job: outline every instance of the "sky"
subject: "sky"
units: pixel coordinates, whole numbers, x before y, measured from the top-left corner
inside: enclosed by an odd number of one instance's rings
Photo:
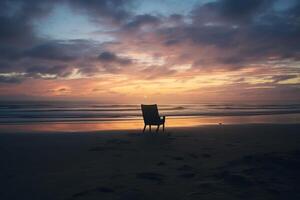
[[[143,103],[147,102],[164,103],[237,102],[261,101],[266,102],[296,102],[300,100],[300,1],[292,0],[133,0],[0,0],[0,100],[91,100],[106,103]]]

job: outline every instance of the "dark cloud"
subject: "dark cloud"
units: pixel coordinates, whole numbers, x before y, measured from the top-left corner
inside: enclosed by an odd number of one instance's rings
[[[158,34],[165,39],[164,45],[169,46],[179,45],[184,43],[195,47],[199,46],[199,49],[211,48],[215,49],[216,55],[208,58],[194,59],[194,66],[198,66],[197,63],[202,63],[214,65],[219,64],[228,65],[228,68],[236,69],[236,66],[243,66],[268,61],[268,58],[300,60],[300,54],[300,25],[299,17],[300,9],[299,3],[285,10],[276,10],[274,7],[275,0],[221,0],[200,5],[192,11],[191,16],[192,22],[169,28],[159,29]]]
[[[28,1],[17,0],[13,0],[9,1],[5,0],[0,2],[0,38],[1,44],[6,44],[13,45],[14,47],[18,46],[31,44],[37,40],[37,38],[34,33],[32,25],[32,21],[39,18],[46,16],[51,10],[53,6],[56,1],[55,0],[51,1],[28,0]]]
[[[218,11],[223,17],[227,17],[233,20],[239,20],[244,19],[242,20],[248,19],[252,17],[261,12],[265,12],[265,10],[271,9],[273,4],[276,1],[272,0],[223,0],[219,2],[218,7]]]
[[[105,51],[106,52],[102,52],[98,57],[98,60],[105,64],[111,64],[128,65],[132,63],[132,61],[131,60],[127,58],[123,58],[118,56],[115,54],[111,52]]]
[[[51,10],[53,6],[56,1],[46,1],[30,0],[26,1],[20,0],[4,0],[0,2],[0,72],[8,73],[13,72],[23,72],[25,67],[20,63],[18,61],[25,57],[23,51],[29,48],[40,43],[43,40],[37,36],[34,30],[33,24],[34,20],[39,19],[47,15]],[[1,79],[2,82],[18,83],[24,79],[23,75],[17,75],[15,74],[11,76],[2,76]]]
[[[110,52],[104,52],[102,53],[98,56],[99,60],[106,62],[111,62],[116,60],[117,58],[118,57],[114,54]]]
[[[299,77],[296,75],[275,75],[277,76],[272,76],[272,79],[274,83],[278,83],[278,82],[287,80]]]
[[[29,50],[26,50],[24,54],[29,57],[36,58],[53,60],[70,61],[75,59],[76,57],[74,50],[72,45],[67,44],[63,44],[55,42],[50,42],[48,43],[47,43],[36,46]]]
[[[130,2],[123,0],[94,0],[90,1],[76,0],[65,0],[61,1],[55,0],[4,0],[0,2],[0,73],[11,73],[14,75],[1,77],[1,82],[18,82],[24,80],[24,78],[46,78],[42,75],[51,75],[54,77],[67,77],[74,68],[78,68],[81,73],[85,75],[92,75],[100,70],[92,64],[96,55],[95,53],[102,49],[101,45],[93,41],[83,40],[53,40],[45,38],[41,38],[34,29],[34,22],[41,19],[49,14],[53,7],[59,3],[65,3],[79,12],[87,14],[95,22],[100,22],[118,25],[126,21],[132,15],[127,9]],[[128,65],[132,61],[126,58],[117,57],[112,63],[120,65]],[[21,78],[12,72],[27,73]]]
[[[90,64],[86,65],[80,65],[79,71],[80,73],[86,75],[84,76],[90,77],[95,76],[93,75],[98,74],[102,72],[99,68],[100,67],[98,67],[94,65],[89,65]]]
[[[92,55],[97,45],[101,46],[100,45],[93,41],[87,40],[51,40],[33,47],[32,48],[25,51],[24,52],[24,56],[35,58],[46,59],[50,60],[71,61],[77,59],[75,58],[83,57],[87,55]]]
[[[138,15],[133,18],[130,22],[125,25],[125,28],[128,29],[133,29],[140,28],[147,25],[157,25],[161,22],[159,17],[154,16],[149,14],[144,14],[142,15]]]
[[[31,28],[27,23],[27,22],[22,19],[17,19],[6,17],[0,16],[0,39],[2,46],[3,44],[7,45],[9,44],[11,45],[18,46],[31,43],[34,39],[34,36]]]
[[[128,8],[129,7],[130,7],[131,0],[88,0],[90,1],[82,0],[70,0],[69,3],[72,7],[78,9],[80,12],[85,11],[86,14],[90,16],[93,20],[97,22],[97,21],[104,22],[103,18],[107,21],[114,24],[120,24],[127,20],[131,15],[131,13]]]
[[[164,45],[169,46],[175,45],[180,43],[181,40],[177,39],[169,39],[171,40],[166,40],[164,43]]]
[[[21,56],[22,58],[22,52],[18,49],[20,48],[13,47],[9,45],[3,45],[5,44],[1,45],[0,46],[0,59],[3,60],[15,60],[20,58]]]
[[[254,19],[268,11],[272,11],[273,5],[276,0],[217,0],[219,1],[210,2],[199,6],[192,11],[192,15],[194,22],[202,24],[212,23],[212,24],[216,23],[221,24],[219,23],[234,24],[239,24],[241,25]]]
[[[59,41],[53,40],[33,47],[29,49],[23,50],[23,52],[18,52],[17,55],[15,51],[9,52],[5,51],[5,47],[3,50],[5,53],[0,56],[0,73],[13,73],[11,72],[25,73],[24,77],[27,78],[64,78],[69,76],[73,72],[75,68],[86,68],[86,65],[93,61],[95,56],[96,56],[95,52],[98,52],[101,48],[101,44],[100,46],[92,41],[84,40],[71,40]],[[2,50],[0,47],[0,52]]]
[[[10,76],[6,76],[0,75],[0,83],[4,83],[13,84],[20,83],[24,80],[24,76],[20,75]]]
[[[0,76],[0,83],[6,83],[13,84],[20,83],[24,80],[22,79],[21,79],[14,77],[4,77]]]
[[[120,73],[125,69],[123,68],[129,66],[133,63],[132,60],[124,57],[121,57],[112,52],[106,51],[104,52],[103,52],[98,56],[98,60],[102,65],[101,67],[103,68],[105,72],[110,73]]]

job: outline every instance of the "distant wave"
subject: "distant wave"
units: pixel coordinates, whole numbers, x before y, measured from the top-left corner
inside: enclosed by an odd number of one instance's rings
[[[76,103],[72,102],[49,102],[45,103],[33,102],[20,102],[16,103],[6,102],[0,102],[0,123],[36,122],[62,122],[66,121],[70,122],[87,121],[111,121],[120,120],[141,119],[141,114],[140,105],[136,104],[100,104],[85,102]],[[295,114],[300,113],[300,104],[264,104],[260,105],[256,104],[169,104],[159,105],[159,110],[161,114],[170,117],[177,117],[226,116],[242,116],[265,115]]]

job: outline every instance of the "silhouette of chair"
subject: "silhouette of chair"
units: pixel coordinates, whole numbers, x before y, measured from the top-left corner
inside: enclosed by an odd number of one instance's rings
[[[145,130],[147,125],[149,125],[149,129],[151,133],[151,125],[156,125],[157,127],[156,132],[158,132],[160,125],[163,125],[163,132],[165,128],[165,116],[159,116],[159,114],[158,109],[156,104],[152,105],[143,105],[142,103],[141,107],[144,121],[144,126],[143,133]]]

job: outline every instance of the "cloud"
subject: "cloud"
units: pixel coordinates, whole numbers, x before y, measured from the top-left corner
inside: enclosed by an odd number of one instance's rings
[[[27,56],[32,58],[36,58],[53,60],[57,60],[68,61],[73,60],[77,57],[74,55],[72,55],[70,51],[66,51],[65,46],[58,43],[45,43],[47,44],[42,44],[34,47],[31,49],[26,51],[25,54]]]
[[[149,14],[144,14],[142,15],[138,15],[134,16],[134,17],[131,21],[126,24],[124,28],[127,29],[134,29],[141,28],[145,26],[157,25],[161,23],[160,18]]]
[[[166,83],[165,88],[172,87],[174,83],[182,83],[182,88],[193,87],[198,84],[213,84],[216,79],[227,84],[220,86],[225,88],[212,89],[212,93],[219,94],[238,85],[242,88],[253,87],[252,83],[258,88],[273,88],[277,90],[280,81],[292,79],[299,71],[298,67],[300,59],[300,3],[296,2],[288,7],[279,9],[274,6],[279,0],[213,0],[206,3],[196,4],[190,13],[186,14],[179,13],[167,14],[163,12],[149,13],[139,10],[134,10],[134,1],[116,0],[91,1],[75,0],[52,1],[48,0],[14,0],[10,1],[0,1],[0,83],[18,83],[34,81],[48,82],[61,81],[73,83],[74,79],[82,79],[91,80],[103,76],[112,78],[107,85],[127,86],[128,81],[123,83],[110,81],[122,77],[122,80],[131,80],[138,85],[138,80],[161,83]],[[34,27],[35,22],[47,16],[54,6],[68,6],[79,15],[85,15],[96,27],[100,27],[98,33],[110,35],[113,41],[101,43],[91,40],[84,39],[74,40],[56,40],[40,36]],[[205,77],[210,75],[223,76],[224,81],[214,77]],[[292,91],[283,89],[286,85],[279,87],[285,91]],[[104,93],[109,91],[101,87]],[[95,82],[101,84],[103,80]],[[99,88],[97,84],[92,88]],[[204,79],[213,79],[208,81]]]
[[[11,76],[13,77],[8,76],[4,76],[0,74],[0,83],[5,83],[12,84],[21,83],[24,79],[24,77],[22,76]]]
[[[112,63],[121,65],[125,66],[131,64],[132,62],[133,61],[127,58],[124,58],[120,57],[115,54],[111,52],[105,51],[106,52],[102,52],[98,57],[98,60],[103,63],[106,64],[112,64]]]
[[[0,45],[0,59],[2,60],[6,60],[10,61],[18,59],[21,57],[22,57],[22,52],[17,48],[7,45]]]
[[[34,28],[34,23],[42,18],[47,16],[52,10],[54,6],[64,3],[75,10],[80,14],[84,13],[89,16],[93,22],[107,23],[115,26],[121,23],[132,15],[127,9],[130,2],[121,0],[86,1],[76,0],[75,1],[67,0],[60,1],[54,0],[13,0],[9,1],[0,1],[0,72],[11,73],[16,72],[27,73],[26,77],[17,80],[24,80],[27,78],[49,78],[45,74],[51,75],[53,77],[67,77],[70,73],[76,69],[83,75],[91,76],[99,71],[100,66],[95,66],[95,57],[97,57],[97,53],[103,51],[101,44],[94,41],[81,39],[75,40],[54,40],[50,38],[40,37]],[[129,65],[132,61],[126,58],[118,57],[112,63],[122,65]],[[13,78],[2,78],[2,81],[13,82]],[[103,68],[109,68],[109,66],[103,66]]]
[[[166,67],[156,66],[150,66],[144,69],[139,72],[140,76],[143,76],[144,79],[152,80],[157,79],[164,77],[168,77],[173,75],[176,74],[176,70],[173,70]]]
[[[125,21],[131,16],[131,12],[129,11],[128,7],[130,7],[131,0],[93,0],[89,1],[83,0],[70,0],[69,3],[72,7],[76,9],[80,12],[85,11],[85,14],[89,15],[93,21],[98,22],[107,22],[113,24],[121,24]]]
[[[41,77],[44,75],[54,75],[54,77],[52,78],[59,77],[65,77],[69,76],[72,72],[72,70],[69,66],[65,65],[57,65],[55,66],[33,66],[27,69],[27,76],[40,77]]]
[[[172,27],[161,28],[157,33],[159,38],[165,38],[163,44],[170,48],[181,48],[185,46],[184,52],[187,52],[186,47],[196,49],[200,52],[204,49],[214,50],[212,56],[198,58],[194,55],[194,66],[197,67],[199,63],[209,64],[213,66],[220,65],[226,66],[230,69],[236,69],[237,66],[242,67],[257,63],[266,62],[270,59],[289,59],[300,60],[300,40],[298,36],[300,32],[299,20],[296,20],[300,12],[300,3],[285,10],[277,10],[273,7],[275,1],[271,0],[261,1],[252,1],[248,0],[244,1],[234,0],[220,0],[200,5],[193,10],[191,14],[191,22]],[[190,52],[190,54],[195,54],[195,52]]]
[[[287,80],[299,77],[296,75],[274,75],[276,76],[272,76],[272,79],[274,83],[276,83]]]
[[[244,1],[238,0],[223,0],[218,2],[217,6],[218,12],[219,12],[221,16],[229,18],[231,20],[235,20],[233,21],[240,20],[249,20],[249,18],[253,17],[257,14],[261,14],[259,13],[264,12],[269,9],[270,9],[275,1],[273,0],[242,0]]]
[[[0,48],[0,52],[4,52],[0,58],[0,73],[25,73],[24,77],[19,80],[26,80],[26,78],[52,79],[55,78],[68,78],[75,71],[81,68],[87,68],[87,66],[93,66],[94,59],[97,55],[97,52],[101,51],[102,46],[96,42],[87,40],[59,40],[61,41],[54,40],[50,40],[46,42],[26,49],[11,51],[5,51],[11,48]],[[7,80],[6,78],[2,80]]]
[[[273,5],[276,0],[219,0],[211,2],[199,6],[195,8],[192,12],[192,17],[194,21],[199,24],[212,24],[210,25],[219,24],[236,24],[243,25],[244,23],[248,23],[252,21],[261,15],[267,12],[272,11]]]
[[[93,41],[85,40],[67,40],[61,41],[55,40],[51,40],[32,47],[32,48],[25,50],[23,56],[38,59],[52,60],[65,61],[72,61],[80,57],[82,57],[89,53],[91,53],[94,48],[95,43],[94,45]]]
[[[10,1],[0,1],[0,13],[1,11],[0,20],[0,38],[1,44],[11,45],[16,46],[22,46],[26,45],[31,44],[37,40],[37,38],[33,30],[32,20],[46,16],[51,10],[53,6],[57,1],[56,0],[52,1],[48,1],[42,0],[43,1],[33,0],[24,1],[20,0],[14,0]]]

